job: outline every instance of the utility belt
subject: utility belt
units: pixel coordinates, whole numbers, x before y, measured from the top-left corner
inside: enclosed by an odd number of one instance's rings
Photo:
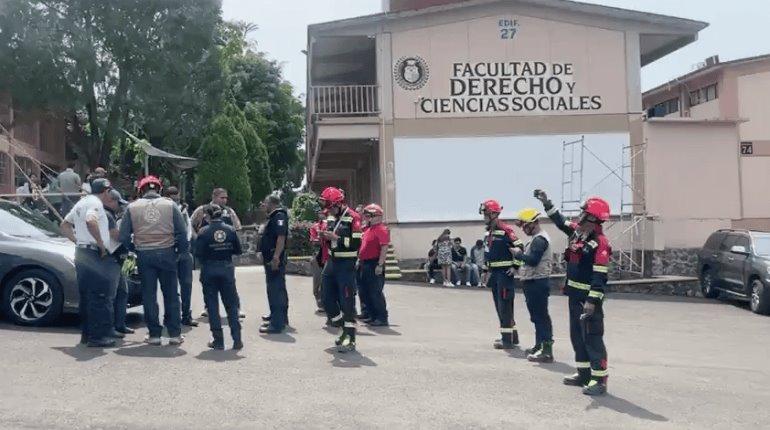
[[[487,269],[491,270],[502,269],[507,269],[516,266],[520,267],[524,264],[521,260],[517,260],[489,261],[486,264]]]

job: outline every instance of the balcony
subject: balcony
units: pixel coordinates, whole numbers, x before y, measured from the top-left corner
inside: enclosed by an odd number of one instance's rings
[[[356,117],[377,116],[380,112],[377,85],[323,85],[323,86],[311,86],[310,111],[314,119],[321,117]]]

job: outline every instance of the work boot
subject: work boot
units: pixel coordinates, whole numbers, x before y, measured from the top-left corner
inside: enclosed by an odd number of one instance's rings
[[[262,321],[267,322],[269,322],[271,319],[271,315],[269,314],[265,315],[264,315],[261,317]]]
[[[231,349],[238,350],[242,350],[244,346],[242,340],[240,333],[239,333],[233,336],[233,348]]]
[[[114,339],[103,338],[103,339],[88,341],[87,345],[88,347],[97,348],[107,348],[114,347],[116,344],[116,340]]]
[[[213,340],[208,343],[208,347],[212,349],[223,350],[224,346],[223,334],[222,330],[212,330],[212,334]]]
[[[181,324],[185,326],[194,327],[198,327],[199,325],[199,323],[191,318],[192,317],[187,317],[183,319],[182,320]]]
[[[503,339],[496,339],[493,345],[495,349],[509,350],[514,348],[514,346],[512,343],[504,341]]]
[[[519,345],[519,337],[518,333],[516,329],[514,329],[512,335],[512,345]]]
[[[565,385],[582,387],[588,384],[591,379],[590,373],[590,369],[579,369],[574,375],[564,377],[563,382]]]
[[[533,362],[546,363],[550,363],[554,361],[552,350],[553,341],[548,342],[544,342],[541,349],[533,353],[528,355],[528,361]]]
[[[337,346],[337,352],[342,353],[353,352],[356,348],[355,342],[351,340],[350,336],[344,334],[339,340],[339,344],[335,343]]]
[[[530,348],[526,349],[525,352],[528,355],[534,354],[538,352],[542,348],[541,344],[537,344]]]
[[[583,394],[592,396],[599,395],[604,395],[607,391],[607,387],[605,383],[592,379],[587,385],[583,387]]]

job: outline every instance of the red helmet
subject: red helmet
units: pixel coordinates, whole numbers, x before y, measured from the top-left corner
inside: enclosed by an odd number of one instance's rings
[[[378,205],[373,203],[368,205],[363,209],[363,214],[366,215],[373,217],[378,217],[383,215],[383,209]]]
[[[609,220],[610,216],[610,208],[608,203],[603,199],[593,197],[595,198],[589,198],[581,207],[584,213],[594,218],[600,222],[604,222]]]
[[[334,205],[338,205],[344,203],[345,196],[341,189],[334,187],[326,187],[321,194],[320,199],[324,209]]]
[[[489,199],[485,201],[480,205],[479,210],[479,214],[487,214],[485,213],[494,214],[500,214],[503,208],[498,201]]]
[[[162,190],[162,183],[157,177],[153,176],[147,176],[139,180],[137,187],[137,189],[141,191],[145,189],[145,188],[149,188],[158,191]]]

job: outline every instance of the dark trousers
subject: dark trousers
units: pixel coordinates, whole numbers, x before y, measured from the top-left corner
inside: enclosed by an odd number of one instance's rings
[[[126,329],[127,304],[128,296],[128,287],[127,280],[124,274],[120,271],[119,279],[116,290],[114,302],[114,325],[115,329]]]
[[[233,263],[221,261],[202,261],[200,276],[205,304],[208,311],[208,317],[210,328],[215,339],[222,339],[222,328],[219,310],[219,296],[225,308],[232,338],[238,342],[241,338],[241,324],[239,320],[239,311],[237,305],[237,295],[235,289],[235,272]]]
[[[323,295],[322,291],[323,287],[322,277],[323,267],[319,265],[319,264],[315,258],[312,260],[313,280],[313,294],[318,308],[323,308]]]
[[[388,315],[386,301],[383,290],[384,289],[385,277],[384,271],[378,276],[375,271],[378,264],[378,260],[362,261],[361,268],[360,285],[364,287],[359,293],[362,298],[362,304],[364,295],[368,295],[368,299],[365,301],[370,319],[386,322],[388,321]]]
[[[269,323],[271,327],[280,330],[284,328],[288,323],[288,295],[286,287],[285,268],[285,264],[282,262],[277,270],[273,270],[269,262],[265,266],[265,272],[267,291],[267,295],[271,318]]]
[[[514,278],[506,273],[507,269],[491,269],[488,284],[491,289],[500,325],[500,330],[502,337],[503,344],[509,344],[513,343],[515,327],[514,312]]]
[[[333,323],[343,319],[343,334],[350,337],[351,342],[355,342],[356,327],[355,314],[356,280],[355,259],[332,259],[328,261],[324,271],[323,279],[324,285],[324,303],[327,316]]]
[[[79,291],[79,311],[81,319],[81,333],[88,341],[97,341],[112,337],[114,333],[113,324],[113,311],[115,292],[117,284],[116,268],[119,272],[119,267],[113,257],[109,256],[101,257],[98,250],[86,248],[76,248],[75,260],[76,274]]]
[[[182,321],[188,321],[192,320],[191,302],[193,275],[193,261],[191,253],[184,253],[179,256],[177,263],[177,274],[181,299],[181,315]]]
[[[585,293],[570,292],[569,301],[570,335],[571,341],[575,355],[576,366],[582,382],[586,383],[591,379],[606,383],[608,375],[607,368],[607,353],[603,339],[604,329],[603,304],[596,305],[593,315],[584,320],[579,319],[584,311]]]
[[[552,322],[549,314],[548,307],[550,292],[550,281],[547,277],[543,279],[538,279],[526,280],[522,282],[527,306],[530,315],[530,319],[535,327],[535,346],[543,345],[543,342],[551,342],[553,339]]]
[[[163,328],[160,323],[157,296],[158,282],[162,293],[164,305],[164,313],[163,324],[166,328],[170,337],[177,337],[181,335],[181,322],[180,299],[177,284],[177,254],[173,248],[137,251],[137,263],[141,280],[145,323],[147,325],[150,337],[161,337]]]
[[[364,269],[362,264],[356,271],[356,287],[360,304],[361,311],[360,314],[365,318],[371,318],[370,296],[369,287],[365,282],[363,273]]]

